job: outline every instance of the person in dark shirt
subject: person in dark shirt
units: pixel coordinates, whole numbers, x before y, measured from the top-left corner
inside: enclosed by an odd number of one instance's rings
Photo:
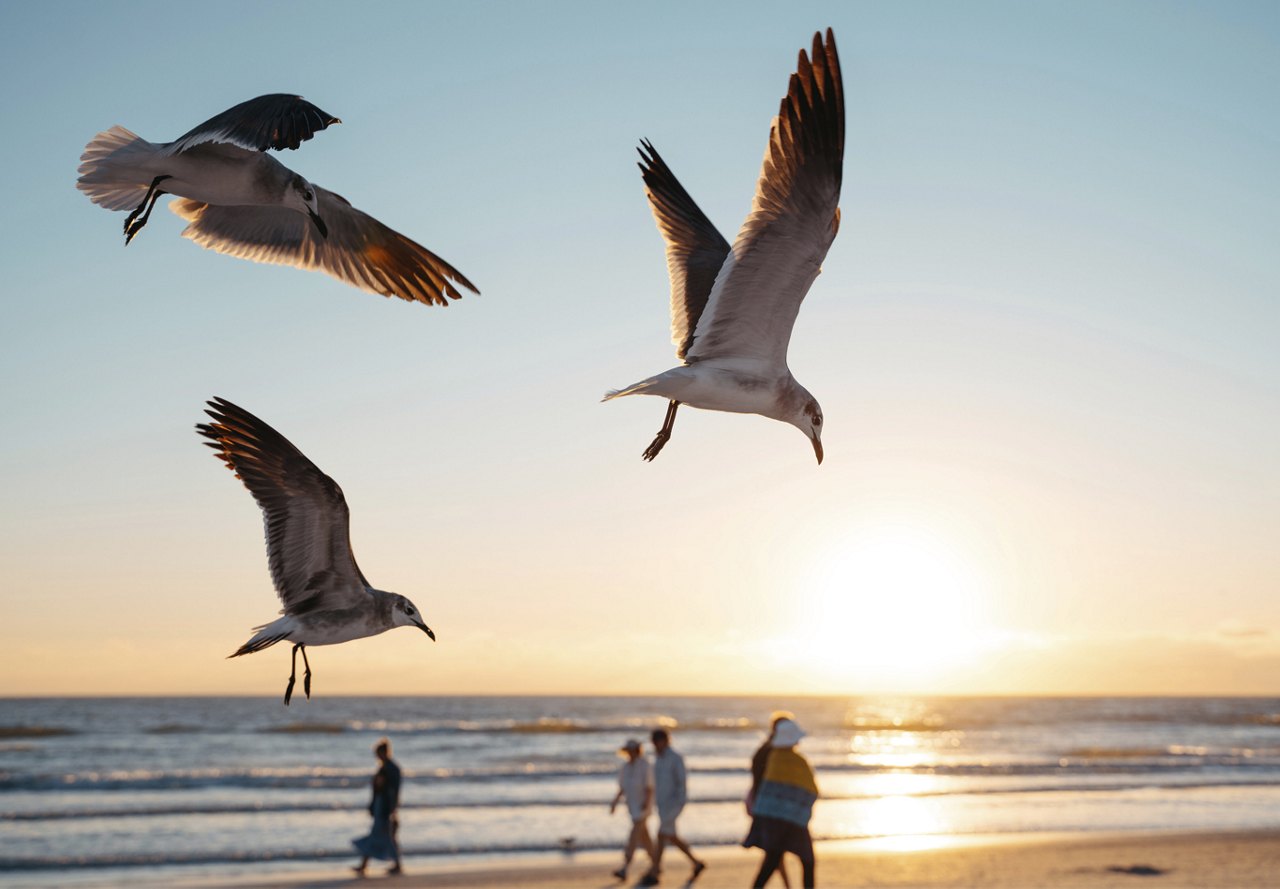
[[[391,758],[391,744],[385,737],[373,749],[381,765],[372,780],[372,795],[369,811],[374,821],[369,834],[352,842],[362,857],[360,864],[352,869],[359,875],[364,876],[370,857],[394,862],[387,874],[401,874],[402,868],[397,839],[398,823],[397,813],[401,780],[401,769]]]

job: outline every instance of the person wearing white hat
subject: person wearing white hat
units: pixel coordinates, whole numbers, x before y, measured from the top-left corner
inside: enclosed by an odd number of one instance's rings
[[[644,848],[650,859],[650,870],[654,867],[654,847],[646,822],[652,810],[653,798],[653,779],[650,765],[643,755],[640,742],[631,738],[617,752],[627,760],[620,768],[618,778],[619,789],[610,806],[610,815],[614,813],[619,802],[625,800],[632,824],[624,850],[624,861],[622,867],[612,873],[618,880],[625,880],[628,869],[637,848]]]
[[[794,715],[788,711],[779,710],[772,713],[770,719],[770,729],[768,735],[752,757],[751,767],[752,783],[745,800],[747,814],[751,816],[756,796],[763,781],[769,755],[773,748],[772,744],[777,726],[781,721],[789,719],[794,720]],[[784,865],[780,862],[777,869],[777,873],[781,879],[784,889],[791,889],[791,884]]]
[[[794,749],[806,733],[794,719],[782,718],[775,723],[771,746],[763,777],[752,803],[752,826],[742,846],[761,848],[765,856],[753,886],[761,889],[780,864],[784,854],[790,852],[800,859],[803,871],[803,886],[809,889],[815,885],[815,862],[812,841],[808,826],[818,791],[813,770],[808,761]]]

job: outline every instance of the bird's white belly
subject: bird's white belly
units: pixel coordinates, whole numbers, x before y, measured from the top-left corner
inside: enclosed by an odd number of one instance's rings
[[[245,159],[207,154],[195,155],[184,153],[162,159],[163,168],[157,173],[171,176],[160,185],[165,192],[198,201],[219,206],[266,204],[259,170],[254,158]]]
[[[700,363],[671,370],[661,376],[668,379],[670,385],[661,387],[664,391],[656,393],[696,408],[718,411],[770,415],[777,403],[780,380]]]
[[[321,613],[307,616],[290,635],[289,641],[310,646],[315,646],[339,644],[380,634],[391,627],[375,626],[372,622],[343,620],[338,619],[331,621],[325,620],[325,614]]]

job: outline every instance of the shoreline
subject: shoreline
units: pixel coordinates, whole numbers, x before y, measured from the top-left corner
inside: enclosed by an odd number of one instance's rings
[[[817,882],[820,887],[915,887],[930,889],[1052,887],[1124,887],[1128,886],[1189,887],[1270,887],[1280,883],[1280,828],[1260,830],[1232,830],[902,836],[816,842]],[[645,855],[638,853],[626,883],[615,881],[609,874],[620,862],[620,852],[593,851],[569,854],[552,852],[474,861],[406,859],[406,875],[388,878],[372,863],[369,878],[357,878],[346,866],[262,877],[178,879],[180,885],[194,889],[333,889],[363,885],[431,889],[480,889],[486,887],[597,889],[612,886],[634,887],[647,866]],[[709,865],[695,886],[700,889],[750,886],[759,865],[762,853],[732,845],[694,849]],[[676,849],[665,852],[662,887],[686,887],[689,863]],[[788,858],[792,886],[800,886],[798,863]],[[775,876],[770,885],[782,886]]]

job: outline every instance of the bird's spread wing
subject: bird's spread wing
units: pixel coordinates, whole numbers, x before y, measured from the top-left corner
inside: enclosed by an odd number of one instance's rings
[[[341,121],[298,96],[287,94],[268,94],[239,104],[213,117],[162,148],[161,153],[167,155],[177,154],[199,144],[211,142],[228,143],[253,151],[296,149],[305,141],[330,125]]]
[[[828,28],[824,45],[821,34],[815,34],[811,61],[803,50],[773,126],[751,210],[719,275],[695,331],[689,362],[715,358],[747,358],[785,367],[787,347],[799,307],[818,272],[838,228],[845,125],[842,79],[833,33]]]
[[[717,275],[731,247],[689,195],[649,141],[642,141],[640,169],[656,223],[665,240],[671,288],[671,316],[672,340],[677,348],[677,357],[684,358],[693,342],[693,333],[710,295]]]
[[[214,422],[196,427],[207,443],[244,483],[263,512],[270,573],[286,614],[297,615],[314,611],[357,606],[368,597],[367,582],[355,562],[349,540],[349,511],[340,487],[285,438],[251,413],[221,398],[212,399],[206,412]]]
[[[181,234],[203,247],[252,261],[319,270],[365,291],[430,304],[446,305],[448,300],[462,297],[454,282],[478,294],[476,287],[447,262],[420,245],[353,207],[342,197],[317,186],[319,214],[329,232],[323,237],[306,215],[280,206],[216,206],[183,198],[174,200],[169,208],[190,223]]]

